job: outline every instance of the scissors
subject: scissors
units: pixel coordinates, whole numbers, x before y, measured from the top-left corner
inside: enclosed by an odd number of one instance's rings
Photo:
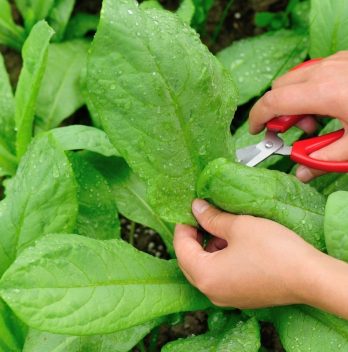
[[[248,166],[254,167],[270,156],[275,154],[288,156],[295,162],[311,168],[329,172],[336,172],[343,173],[348,172],[348,161],[325,161],[312,158],[310,154],[331,144],[341,138],[344,134],[344,128],[328,134],[298,141],[291,146],[286,145],[282,139],[278,134],[286,131],[308,115],[287,115],[273,118],[266,125],[266,129],[265,138],[257,144],[251,145],[247,147],[239,149],[236,152],[238,161]],[[300,65],[296,66],[293,70],[306,66],[318,61],[318,59],[307,61]]]

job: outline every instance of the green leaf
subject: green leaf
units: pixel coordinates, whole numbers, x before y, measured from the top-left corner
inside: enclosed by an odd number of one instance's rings
[[[14,315],[6,304],[0,299],[0,350],[4,352],[18,352],[22,351],[22,350],[27,329],[23,323]]]
[[[168,251],[174,255],[173,242],[173,235],[174,225],[166,222],[160,218],[149,202],[146,190],[146,184],[135,174],[132,171],[123,159],[119,158],[105,158],[92,153],[84,154],[86,159],[92,163],[103,175],[109,183],[117,205],[119,212],[127,218],[133,221],[144,225],[153,229],[160,234],[166,245]]]
[[[327,249],[329,254],[341,260],[348,261],[348,234],[347,230],[348,220],[348,192],[344,191],[340,191],[333,193],[329,196],[327,201],[325,210],[324,227],[325,238]]]
[[[120,223],[118,217],[117,209],[115,203],[110,187],[104,177],[89,163],[76,153],[69,153],[69,159],[72,165],[78,186],[77,191],[79,206],[79,210],[77,218],[76,229],[78,234],[93,238],[102,239],[112,239],[120,237]]]
[[[207,19],[209,12],[212,7],[214,3],[214,0],[194,0],[194,4],[196,9],[194,17],[192,21],[192,26],[198,30],[199,31],[203,29],[203,25],[204,25]]]
[[[139,4],[139,7],[144,10],[151,9],[163,9],[163,6],[157,1],[159,0],[146,0]]]
[[[188,24],[190,24],[193,18],[195,12],[195,8],[193,0],[183,0],[180,5],[176,13],[182,21]]]
[[[28,32],[31,30],[31,29],[37,22],[46,18],[54,5],[55,0],[15,0],[16,7],[19,10],[25,21],[25,26]]]
[[[325,198],[308,185],[303,184],[293,176],[276,171],[264,169],[247,167],[241,164],[229,162],[224,159],[217,159],[209,164],[201,175],[197,187],[199,197],[206,198],[222,209],[233,213],[254,215],[270,219],[282,224],[295,232],[320,250],[324,250],[325,246],[323,230],[323,219],[325,203]]]
[[[68,24],[67,28],[65,32],[65,40],[69,40],[83,37],[89,32],[96,32],[99,21],[99,16],[86,13],[79,12],[72,18]]]
[[[133,170],[147,182],[150,201],[160,216],[169,222],[196,223],[190,211],[192,199],[196,197],[195,185],[199,174],[207,163],[218,156],[233,157],[229,127],[236,105],[236,94],[233,82],[229,74],[199,40],[197,34],[174,15],[167,11],[150,10],[142,11],[133,0],[104,0],[102,16],[92,47],[88,68],[88,89],[90,99],[110,139]]]
[[[50,44],[48,51],[48,57],[47,64],[37,100],[36,110],[36,114],[39,118],[36,122],[39,128],[43,130],[48,130],[57,126],[65,119],[71,115],[84,104],[84,100],[81,90],[81,82],[83,81],[87,59],[87,53],[90,43],[85,40],[75,40],[57,44]]]
[[[236,324],[233,318],[221,331],[209,332],[205,334],[186,338],[187,339],[179,339],[164,346],[161,352],[185,352],[189,351],[194,352],[223,352],[227,351],[240,352],[258,352],[260,347],[260,336],[259,327],[256,319],[252,318],[245,322],[241,321]]]
[[[292,26],[296,28],[302,28],[307,30],[309,28],[310,22],[309,18],[310,8],[311,6],[310,1],[302,1],[297,3],[291,11],[291,14]]]
[[[47,20],[50,25],[54,30],[55,34],[52,41],[58,42],[62,41],[64,36],[67,25],[73,10],[75,4],[75,0],[55,0],[55,3],[48,15]]]
[[[248,130],[249,128],[249,124],[247,121],[237,129],[234,135],[235,145],[236,149],[244,148],[253,144],[257,144],[263,140],[265,136],[265,133],[260,133],[256,135],[251,135]],[[296,141],[303,135],[303,131],[297,127],[293,127],[287,131],[283,134],[281,134],[281,137],[284,141],[286,145],[292,145]],[[268,168],[275,164],[284,158],[284,156],[273,155],[268,158],[256,166],[259,167]]]
[[[348,348],[348,322],[334,316],[306,306],[292,306],[290,307],[281,307],[272,309],[272,321],[275,326],[284,347],[287,352],[291,352],[308,351],[319,352],[323,351],[328,352],[345,352]]]
[[[179,269],[175,260],[167,261],[159,259],[138,251],[128,244],[120,240],[101,241],[81,236],[65,235],[49,235],[22,253],[11,267],[3,276],[0,283],[0,294],[20,318],[31,327],[56,333],[82,335],[109,333],[144,323],[158,317],[177,312],[195,310],[207,308],[210,304],[207,298],[201,294],[187,282]]]
[[[331,55],[341,50],[348,50],[348,18],[346,15],[348,12],[348,2],[345,0],[338,0],[334,1],[328,0],[311,0],[310,23],[310,54],[311,58],[324,57]]]
[[[31,329],[25,342],[23,352],[56,352],[60,351],[75,352],[128,352],[145,336],[156,326],[161,323],[164,319],[156,319],[137,326],[114,333],[106,335],[78,336],[58,335]]]
[[[0,54],[0,128],[0,168],[2,175],[12,175],[15,173],[17,166],[17,161],[15,155],[15,121],[14,123],[15,108],[14,99],[8,75],[6,71],[2,55]]]
[[[273,80],[304,60],[307,55],[308,47],[307,35],[289,30],[280,30],[275,32],[271,32],[254,37],[245,39],[235,42],[229,47],[223,50],[216,55],[221,62],[232,74],[235,79],[239,93],[239,99],[238,104],[241,105],[248,101],[253,97],[261,95],[266,89],[270,87]]]
[[[75,178],[69,162],[64,152],[50,136],[42,136],[34,141],[21,161],[16,175],[7,191],[7,197],[0,204],[0,222],[1,226],[0,247],[0,276],[22,250],[31,245],[39,238],[48,233],[58,233],[74,231],[77,213],[77,202]]]
[[[104,156],[118,156],[119,154],[110,142],[107,136],[104,131],[98,129],[93,127],[82,125],[70,125],[72,126],[63,127],[51,130],[49,133],[57,140],[64,150],[87,150],[95,152],[100,154]]]
[[[16,105],[15,117],[17,132],[17,139],[16,143],[17,155],[19,158],[23,156],[31,140],[32,136],[33,123],[36,105],[37,96],[39,92],[40,86],[46,66],[48,46],[50,39],[53,35],[53,31],[44,20],[34,26],[30,34],[23,47],[22,53],[23,59],[23,65],[18,84],[15,97]]]
[[[12,17],[11,7],[7,0],[0,0],[0,44],[8,46],[18,51],[20,50],[24,42],[25,38],[25,33],[23,28],[15,24]]]

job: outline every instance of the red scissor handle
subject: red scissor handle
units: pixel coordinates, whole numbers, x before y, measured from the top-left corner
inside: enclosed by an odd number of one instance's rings
[[[282,116],[276,117],[270,120],[266,125],[267,129],[274,132],[279,133],[283,133],[293,126],[302,119],[309,115],[284,115],[286,116]],[[317,58],[315,59],[309,60],[302,63],[298,65],[291,69],[291,71],[297,70],[304,67],[309,66],[321,60],[321,58]]]
[[[344,173],[348,172],[348,161],[327,161],[315,159],[309,156],[310,154],[327,146],[341,138],[344,134],[344,129],[340,129],[340,130],[324,135],[295,142],[293,145],[290,157],[293,161],[311,168],[325,171],[330,172],[340,172]]]

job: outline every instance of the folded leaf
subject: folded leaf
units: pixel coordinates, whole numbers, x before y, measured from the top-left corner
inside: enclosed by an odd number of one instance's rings
[[[17,161],[15,155],[15,119],[14,121],[15,110],[14,99],[8,75],[6,71],[2,55],[0,54],[0,128],[0,168],[3,175],[14,175],[17,165]]]
[[[93,127],[82,125],[70,125],[70,126],[54,129],[49,132],[57,141],[61,145],[64,150],[87,150],[95,152],[105,156],[115,156],[119,155],[119,154],[110,142],[107,136],[103,131]]]
[[[73,10],[75,4],[75,0],[55,0],[54,6],[51,9],[48,15],[47,20],[50,25],[54,30],[55,34],[52,41],[58,42],[62,41],[64,36],[67,25]]]
[[[48,233],[59,233],[73,231],[77,214],[77,204],[75,178],[69,162],[64,152],[50,136],[42,136],[34,141],[21,161],[16,175],[7,191],[7,197],[0,204],[0,276],[22,250],[31,245],[39,238]]]
[[[348,221],[348,192],[344,191],[339,191],[331,194],[328,198],[326,205],[325,211],[324,228],[325,238],[327,249],[329,254],[341,260],[348,261],[348,233],[347,229]]]
[[[271,32],[254,37],[245,39],[236,42],[216,55],[221,62],[232,74],[235,79],[239,93],[239,105],[243,104],[252,98],[261,95],[265,90],[271,86],[273,80],[304,60],[307,55],[308,47],[308,39],[306,34],[288,30],[278,30],[280,31]]]
[[[173,237],[174,225],[166,222],[159,217],[149,202],[146,191],[146,184],[136,175],[132,171],[123,159],[119,158],[106,158],[90,153],[83,156],[94,165],[103,175],[109,183],[119,212],[127,218],[133,221],[144,225],[153,229],[160,234],[166,245],[168,251],[174,255],[173,242]]]
[[[22,53],[23,59],[23,65],[18,84],[15,97],[16,104],[15,119],[17,131],[17,139],[16,143],[17,155],[19,158],[23,156],[31,140],[36,103],[37,96],[46,66],[48,46],[50,39],[53,35],[53,31],[44,20],[34,26],[30,34],[23,47]]]
[[[37,99],[36,114],[39,118],[37,122],[39,129],[48,130],[57,126],[65,119],[71,115],[84,104],[84,99],[81,92],[81,83],[85,72],[89,42],[85,40],[75,40],[57,44],[50,44],[48,51],[48,58],[45,72]]]
[[[161,324],[164,319],[156,319],[137,326],[114,333],[105,335],[83,336],[78,336],[60,335],[43,332],[33,329],[30,330],[25,342],[23,352],[56,352],[60,351],[75,352],[128,352],[145,336],[157,325]]]
[[[147,182],[150,201],[160,216],[170,222],[196,223],[190,211],[192,199],[196,197],[195,185],[199,174],[207,163],[218,156],[224,156],[233,159],[229,126],[236,107],[236,93],[232,79],[217,60],[201,43],[196,33],[174,15],[167,11],[150,10],[142,11],[133,0],[104,0],[101,19],[92,47],[88,68],[88,87],[89,97],[110,139],[133,170]]]
[[[323,219],[325,203],[325,198],[311,187],[300,182],[293,176],[276,171],[249,167],[222,159],[217,159],[209,164],[200,176],[197,188],[199,197],[206,198],[222,209],[233,213],[254,215],[270,219],[282,224],[295,232],[320,250],[325,250],[325,244],[323,230]]]
[[[348,19],[346,15],[348,11],[348,2],[345,0],[338,0],[334,1],[328,0],[311,0],[310,23],[310,54],[311,58],[324,57],[331,55],[341,50],[348,50]]]
[[[9,2],[6,0],[0,0],[0,44],[8,46],[18,51],[20,50],[24,42],[25,38],[25,34],[23,28],[15,24],[15,22],[13,21],[11,9]]]
[[[18,319],[4,302],[0,298],[0,350],[4,352],[21,352],[22,350],[27,329],[23,323]]]
[[[3,276],[0,283],[0,294],[22,320],[32,327],[56,333],[82,335],[109,333],[131,327],[174,312],[202,309],[207,308],[210,304],[208,300],[187,282],[179,269],[175,260],[167,261],[159,259],[138,251],[128,244],[120,240],[101,241],[81,236],[63,235],[49,235],[22,253],[8,271]]]
[[[99,239],[112,239],[120,237],[120,224],[114,198],[111,192],[111,188],[103,176],[87,161],[76,153],[69,153],[69,159],[72,165],[78,186],[77,189],[77,194],[79,205],[79,210],[76,225],[76,232],[81,235]]]
[[[209,332],[205,334],[186,338],[187,339],[179,339],[164,346],[161,352],[223,352],[227,351],[240,352],[255,352],[259,351],[260,345],[260,336],[259,327],[256,319],[252,318],[245,322],[241,321],[236,324],[234,319],[226,324],[225,328],[219,331]]]
[[[266,134],[262,133],[255,135],[251,135],[248,130],[250,124],[246,121],[243,125],[238,128],[235,133],[234,136],[235,145],[236,149],[243,148],[261,142],[264,138]],[[296,127],[293,127],[287,131],[283,134],[281,134],[281,137],[284,141],[286,145],[292,145],[296,141],[303,135],[303,131]],[[256,166],[259,167],[268,168],[275,164],[284,158],[284,156],[277,155],[273,155],[268,158]]]

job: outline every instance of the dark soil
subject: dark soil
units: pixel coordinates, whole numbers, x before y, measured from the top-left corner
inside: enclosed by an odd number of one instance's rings
[[[279,11],[284,9],[288,1],[282,0],[215,0],[207,21],[201,33],[201,39],[214,54],[226,47],[236,40],[261,33],[263,30],[254,26],[254,16],[257,11]],[[151,345],[151,351],[159,351],[164,344],[175,339],[204,333],[207,329],[207,317],[205,312],[186,313],[182,322],[176,326],[164,325],[157,329],[144,339],[144,346],[136,347],[133,351],[141,351]],[[121,222],[122,226],[122,237],[133,244],[139,249],[161,258],[168,259],[169,255],[161,238],[152,230],[123,218]],[[19,54],[9,49],[0,46],[0,51],[4,56],[6,66],[10,76],[11,82],[14,88],[17,82],[22,62]],[[273,326],[268,323],[261,323],[262,345],[267,351],[278,352],[284,351]],[[77,0],[74,13],[85,12],[96,14],[100,12],[102,0]],[[80,123],[89,124],[87,109],[83,108],[63,124],[72,123]],[[168,9],[173,10],[177,8],[180,0],[159,0]],[[244,118],[249,106],[239,109],[234,120],[237,125]],[[13,5],[14,18],[19,24],[22,20]]]

